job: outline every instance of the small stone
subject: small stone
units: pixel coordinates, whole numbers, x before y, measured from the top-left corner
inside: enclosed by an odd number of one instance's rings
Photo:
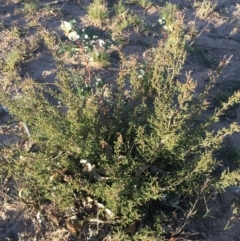
[[[237,117],[237,113],[236,112],[232,110],[228,110],[226,114],[226,118],[227,117],[231,119],[235,119]]]

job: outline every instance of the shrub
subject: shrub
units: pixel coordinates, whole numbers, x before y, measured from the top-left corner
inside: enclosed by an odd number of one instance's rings
[[[177,80],[186,57],[184,36],[181,29],[181,24],[178,20],[173,29],[169,30],[167,38],[161,41],[154,50],[150,61],[146,63],[133,62],[129,65],[121,54],[122,60],[117,79],[109,83],[104,83],[90,72],[87,65],[85,70],[72,68],[54,52],[58,74],[54,86],[40,84],[29,78],[22,82],[16,84],[20,92],[17,98],[2,90],[0,102],[7,106],[15,118],[22,121],[29,132],[23,138],[25,145],[5,148],[4,152],[7,157],[7,163],[1,168],[21,184],[21,200],[27,203],[41,204],[49,200],[60,210],[69,211],[80,206],[86,209],[77,229],[81,229],[83,222],[90,222],[90,218],[96,218],[98,223],[108,223],[111,227],[113,240],[130,240],[129,233],[133,235],[132,240],[160,240],[167,231],[167,223],[173,220],[172,213],[175,209],[186,214],[186,222],[195,211],[196,205],[190,206],[190,200],[197,202],[200,196],[216,188],[220,189],[236,182],[239,177],[236,172],[214,175],[213,171],[219,161],[215,156],[215,152],[219,149],[224,138],[240,129],[235,123],[217,131],[212,131],[212,126],[227,109],[239,101],[240,93],[236,92],[208,118],[203,117],[207,109],[205,101],[217,76],[228,60],[223,61],[203,93],[196,95],[196,83],[187,73],[185,83]],[[176,9],[173,5],[168,5],[164,14],[167,28],[173,24]],[[140,225],[137,233],[130,228],[136,224]]]

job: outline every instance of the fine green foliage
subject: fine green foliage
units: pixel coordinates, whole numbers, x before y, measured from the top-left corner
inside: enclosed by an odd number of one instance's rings
[[[113,18],[112,23],[113,34],[114,36],[118,35],[122,35],[124,30],[129,29],[127,28],[132,28],[140,26],[141,24],[142,23],[140,18],[135,14],[130,13],[127,9],[126,11],[121,13],[122,14],[118,14]],[[118,8],[117,11],[119,10]]]
[[[143,21],[141,20],[137,14],[131,12],[127,7],[122,1],[119,1],[116,5],[115,3],[113,7],[115,15],[114,16],[112,19],[111,24],[112,33],[113,37],[116,37],[120,35],[123,35],[124,31],[125,30],[133,28],[137,28],[145,26],[144,25]]]
[[[90,4],[88,8],[88,15],[90,20],[97,26],[102,26],[103,22],[107,20],[109,13],[108,11],[106,2],[103,0],[94,0],[93,3]]]
[[[193,6],[198,9],[197,10],[196,15],[201,19],[203,19],[209,16],[214,10],[217,5],[217,1],[211,1],[205,0],[201,1],[197,0],[194,0],[194,2]]]
[[[37,1],[33,0],[25,0],[24,4],[23,2],[22,13],[29,16],[34,16],[34,14],[36,14],[39,8],[37,4]]]
[[[21,49],[20,51],[17,47],[16,49],[14,49],[10,52],[9,53],[5,60],[3,64],[4,66],[4,71],[9,72],[13,72],[18,62],[20,61],[22,54]]]
[[[12,116],[21,122],[25,129],[26,135],[22,136],[24,145],[5,147],[3,152],[7,160],[1,172],[13,177],[22,186],[20,200],[27,204],[43,204],[47,200],[53,204],[56,209],[68,212],[81,204],[84,209],[87,203],[97,208],[85,213],[79,222],[80,226],[94,218],[111,225],[112,240],[164,240],[164,234],[168,233],[167,225],[173,218],[173,210],[189,218],[193,212],[187,200],[196,200],[198,196],[217,189],[221,190],[240,181],[239,171],[214,174],[214,168],[220,163],[215,154],[221,147],[222,142],[225,137],[239,131],[239,126],[233,122],[229,127],[213,131],[213,124],[219,122],[219,118],[231,107],[240,101],[240,92],[235,92],[230,96],[207,118],[203,117],[207,109],[205,102],[209,96],[215,80],[229,60],[223,60],[203,92],[196,96],[196,83],[187,72],[184,82],[177,80],[186,58],[186,42],[181,26],[182,16],[176,15],[177,7],[168,3],[160,14],[167,36],[153,50],[148,62],[127,61],[119,49],[121,64],[116,77],[111,83],[104,82],[89,66],[91,58],[105,65],[110,65],[110,55],[104,48],[94,52],[96,38],[85,30],[77,31],[74,26],[76,21],[63,22],[64,30],[71,42],[62,43],[45,31],[42,36],[45,44],[52,53],[57,69],[57,80],[52,86],[38,83],[29,77],[11,84],[20,92],[15,96],[1,88],[0,103],[8,107]],[[102,1],[96,0],[88,9],[89,17],[100,26],[108,15],[106,4]],[[9,71],[13,70],[19,57],[10,58],[6,63]],[[85,61],[84,65],[79,60],[79,66],[72,66],[70,61],[73,56],[77,56]],[[116,14],[125,14],[125,7],[118,5]],[[137,232],[131,229],[136,223],[140,224]],[[58,49],[51,49],[57,45]],[[181,203],[180,198],[186,202]]]
[[[91,61],[92,61],[98,65],[102,67],[106,67],[106,66],[110,65],[110,54],[104,51],[100,51],[98,52],[94,51],[90,54],[91,56]]]
[[[122,2],[124,1],[119,1],[118,3],[114,4],[113,9],[115,10],[116,14],[121,14],[127,11],[128,11],[128,10],[127,6]]]

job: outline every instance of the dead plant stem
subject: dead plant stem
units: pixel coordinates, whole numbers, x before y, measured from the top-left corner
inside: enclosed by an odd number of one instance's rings
[[[173,236],[175,236],[181,233],[184,227],[185,227],[189,220],[192,215],[193,214],[197,204],[198,204],[199,201],[203,193],[206,188],[209,181],[209,178],[207,178],[204,183],[199,194],[198,195],[198,196],[189,212],[188,213],[186,217],[186,219],[183,225],[178,229],[176,233],[173,234]]]
[[[89,87],[90,86],[91,76],[91,74],[89,66],[89,62],[84,51],[84,47],[82,46],[80,42],[77,42],[77,44],[79,48],[79,49],[81,52],[83,56],[86,63],[86,66],[88,74],[88,79],[87,83]]]

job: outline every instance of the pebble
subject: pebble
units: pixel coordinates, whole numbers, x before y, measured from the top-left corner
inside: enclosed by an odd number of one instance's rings
[[[230,119],[235,119],[237,117],[237,113],[236,112],[232,110],[228,110],[226,114],[226,118],[227,117]]]

